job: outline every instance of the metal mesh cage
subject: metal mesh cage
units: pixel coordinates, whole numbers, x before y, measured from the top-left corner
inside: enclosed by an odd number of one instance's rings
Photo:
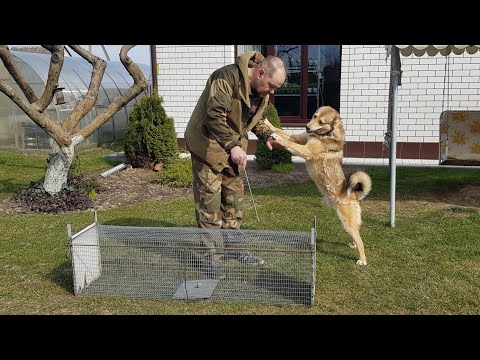
[[[222,301],[243,301],[268,304],[313,305],[315,288],[315,236],[316,226],[315,222],[310,232],[276,231],[244,229],[240,230],[167,227],[141,227],[102,225],[95,222],[72,236],[69,224],[68,230],[72,264],[75,295],[103,295],[136,298],[151,298]],[[265,263],[245,262],[245,259],[260,259]]]

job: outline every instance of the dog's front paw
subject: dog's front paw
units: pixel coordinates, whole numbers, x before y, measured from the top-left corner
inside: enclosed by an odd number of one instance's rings
[[[353,249],[357,247],[355,243],[353,242],[352,242],[348,244],[349,247]]]
[[[367,265],[367,264],[366,260],[359,260],[361,259],[357,260],[356,265]]]
[[[271,136],[273,139],[277,140],[281,139],[281,136],[276,133],[272,133]]]

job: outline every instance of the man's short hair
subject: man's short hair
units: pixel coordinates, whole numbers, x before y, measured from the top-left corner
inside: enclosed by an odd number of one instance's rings
[[[261,61],[260,61],[258,65],[265,70],[267,76],[271,77],[274,73],[280,70],[283,70],[286,75],[286,70],[287,68],[285,63],[283,59],[277,56],[269,55],[266,57]]]

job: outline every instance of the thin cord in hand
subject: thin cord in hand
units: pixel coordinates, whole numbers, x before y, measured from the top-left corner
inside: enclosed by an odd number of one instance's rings
[[[245,168],[244,170],[245,176],[249,190],[251,195],[254,208],[256,214],[257,222],[260,222],[259,217],[256,206],[252,191],[250,185],[248,177],[246,170]]]

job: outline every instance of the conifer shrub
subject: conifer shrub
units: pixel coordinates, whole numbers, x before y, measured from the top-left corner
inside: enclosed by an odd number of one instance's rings
[[[168,164],[163,170],[159,172],[155,179],[155,181],[160,183],[164,185],[175,187],[188,187],[192,185],[192,165],[190,157],[184,158],[178,158],[173,162]]]
[[[162,163],[166,165],[173,162],[178,156],[178,149],[176,133],[174,125],[174,119],[166,114],[163,105],[163,98],[156,94],[142,97],[140,105],[135,104],[133,109],[129,116],[129,120],[126,129],[124,149],[126,160],[134,167],[141,167],[145,168],[150,167],[157,163]]]
[[[285,149],[279,148],[275,148],[271,151],[267,148],[264,142],[258,139],[255,156],[255,160],[262,168],[267,169],[272,169],[273,165],[284,164],[292,164],[291,153]],[[280,119],[277,111],[273,104],[270,103],[267,107],[267,118],[271,124],[276,127],[280,128]]]

